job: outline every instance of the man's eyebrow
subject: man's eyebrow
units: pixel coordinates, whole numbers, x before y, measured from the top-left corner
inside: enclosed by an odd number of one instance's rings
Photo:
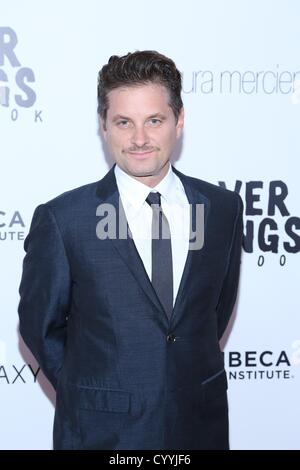
[[[165,120],[166,118],[167,117],[163,114],[159,112],[158,113],[152,114],[151,115],[147,117],[147,119],[158,118],[162,120]]]
[[[163,114],[159,112],[148,115],[146,119],[151,119],[158,118],[162,120],[166,120],[166,116]],[[124,120],[129,121],[132,119],[129,117],[124,115],[118,114],[113,117],[112,122],[115,122],[119,120]]]
[[[118,114],[114,116],[112,120],[113,122],[117,122],[116,121],[121,119],[122,120],[130,120],[130,118],[126,116]]]

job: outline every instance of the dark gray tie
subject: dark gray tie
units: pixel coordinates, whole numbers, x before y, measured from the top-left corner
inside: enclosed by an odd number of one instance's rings
[[[161,204],[161,195],[157,192],[150,192],[146,200],[153,210],[152,221],[152,284],[169,318],[171,316],[173,308],[173,273],[172,258],[171,237],[169,224],[167,219],[162,211]]]

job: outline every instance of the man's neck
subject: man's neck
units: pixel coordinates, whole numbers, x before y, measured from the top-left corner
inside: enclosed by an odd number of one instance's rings
[[[141,183],[149,187],[149,188],[153,188],[156,186],[164,179],[168,172],[170,167],[171,166],[169,162],[168,162],[163,168],[159,174],[155,175],[137,176],[131,175],[127,173],[128,175]]]

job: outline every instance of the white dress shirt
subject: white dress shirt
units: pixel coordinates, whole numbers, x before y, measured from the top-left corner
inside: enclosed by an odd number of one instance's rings
[[[151,251],[152,247],[151,238],[152,216],[152,209],[146,201],[146,199],[150,191],[158,191],[161,195],[161,203],[162,209],[169,222],[171,238],[173,269],[173,305],[174,305],[186,261],[189,245],[190,212],[189,203],[180,179],[173,173],[171,165],[167,174],[158,185],[152,188],[138,181],[124,172],[121,168],[116,165],[115,170],[116,181],[127,220],[132,236],[134,242],[149,278],[151,281],[152,263],[152,255]]]

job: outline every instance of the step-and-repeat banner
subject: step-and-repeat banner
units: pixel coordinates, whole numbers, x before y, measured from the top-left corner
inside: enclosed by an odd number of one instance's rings
[[[186,113],[186,127],[181,147],[174,158],[176,167],[186,173],[239,192],[245,203],[245,221],[241,280],[237,304],[230,326],[223,341],[229,382],[231,449],[300,449],[299,427],[300,417],[300,302],[299,297],[300,202],[300,64],[299,55],[300,33],[300,3],[296,0],[213,0],[209,2],[200,0],[140,0],[105,2],[94,0],[52,0],[40,2],[36,0],[0,0],[0,326],[0,449],[48,449],[52,447],[52,425],[55,395],[36,362],[19,337],[17,310],[24,240],[28,232],[33,211],[36,206],[69,189],[100,179],[107,171],[111,163],[105,155],[100,138],[96,110],[97,72],[110,56],[140,49],[155,49],[173,58],[183,75],[183,96]]]

